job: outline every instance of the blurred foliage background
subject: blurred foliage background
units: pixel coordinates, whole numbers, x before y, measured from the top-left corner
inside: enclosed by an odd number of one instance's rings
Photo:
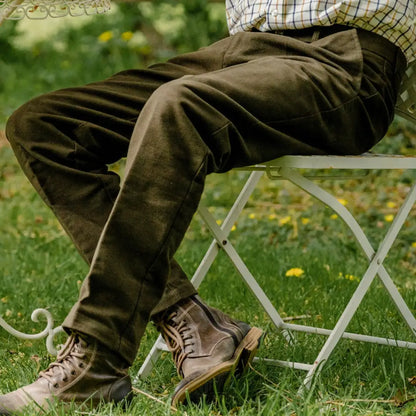
[[[48,91],[64,87],[79,85],[102,79],[124,69],[142,67],[184,52],[195,50],[225,36],[227,31],[224,6],[223,2],[208,2],[204,0],[156,0],[151,2],[143,1],[113,2],[111,11],[102,15],[98,15],[74,18],[70,17],[37,21],[32,20],[6,21],[0,28],[0,130],[4,127],[5,121],[15,108],[32,97]]]

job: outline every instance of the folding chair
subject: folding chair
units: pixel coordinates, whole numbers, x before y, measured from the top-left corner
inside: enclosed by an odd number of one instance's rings
[[[292,333],[297,331],[328,336],[313,364],[267,359],[262,359],[270,363],[307,371],[301,390],[310,388],[313,377],[319,373],[324,363],[329,357],[341,338],[392,346],[416,349],[416,343],[406,341],[346,332],[347,327],[377,274],[385,289],[413,334],[416,334],[416,320],[382,263],[396,238],[416,199],[416,183],[411,187],[402,205],[378,248],[373,248],[363,230],[347,208],[332,195],[302,174],[302,169],[310,169],[369,170],[416,169],[416,157],[409,156],[369,154],[357,156],[285,156],[267,163],[240,169],[252,172],[223,223],[219,226],[210,211],[204,206],[199,207],[198,212],[214,238],[192,279],[194,286],[199,287],[220,250],[225,252],[243,279],[275,325],[282,333],[289,343],[292,339]],[[310,194],[333,210],[349,227],[368,259],[368,266],[359,284],[332,330],[321,328],[284,322],[282,318],[241,258],[228,238],[230,231],[249,199],[260,179],[265,173],[269,179],[285,179]],[[411,65],[407,70],[401,88],[395,113],[412,122],[416,122],[416,65]],[[149,374],[162,351],[167,351],[163,338],[159,337],[139,370],[138,377],[144,377]]]

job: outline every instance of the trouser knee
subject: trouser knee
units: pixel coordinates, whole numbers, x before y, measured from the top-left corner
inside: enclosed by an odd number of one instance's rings
[[[47,141],[48,140],[44,125],[47,124],[48,110],[47,100],[41,96],[30,101],[18,108],[9,118],[6,124],[6,136],[13,148],[21,147],[27,150],[35,148],[35,144],[39,140]]]
[[[143,110],[143,118],[138,120],[139,122],[144,120],[151,121],[153,128],[159,131],[151,136],[152,145],[163,146],[169,146],[170,152],[179,153],[176,148],[180,149],[179,159],[183,160],[187,157],[194,159],[204,156],[208,165],[208,172],[227,170],[225,167],[230,151],[229,133],[232,126],[229,120],[220,110],[222,102],[220,95],[207,83],[202,82],[194,77],[183,77],[177,80],[172,81],[158,88],[151,96]],[[161,143],[157,143],[157,137],[161,138]]]

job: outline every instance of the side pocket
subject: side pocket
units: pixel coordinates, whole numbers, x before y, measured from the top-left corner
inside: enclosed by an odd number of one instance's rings
[[[363,55],[361,46],[356,29],[352,29],[336,33],[332,35],[323,38],[315,42],[314,45],[322,48],[325,52],[326,63],[331,66],[337,68],[337,67],[349,75],[350,79],[349,82],[353,91],[357,92],[360,90],[363,73]]]
[[[363,68],[363,78],[360,90],[360,95],[364,101],[372,97],[379,95],[385,104],[386,110],[389,115],[388,119],[391,120],[393,117],[394,109],[401,79],[401,75],[396,73],[395,65],[383,57],[372,51],[363,48],[364,65]]]

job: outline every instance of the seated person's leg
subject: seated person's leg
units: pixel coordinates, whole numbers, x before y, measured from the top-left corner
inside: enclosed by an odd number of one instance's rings
[[[73,335],[61,355],[30,389],[37,394],[36,400],[43,406],[51,396],[62,400],[82,400],[85,391],[107,401],[120,399],[130,391],[125,368],[133,362],[145,327],[164,292],[172,259],[198,206],[206,174],[225,171],[237,166],[266,161],[285,154],[359,153],[367,149],[384,135],[393,110],[386,97],[395,93],[385,69],[394,72],[395,68],[383,60],[371,63],[372,73],[380,65],[378,76],[373,79],[366,74],[367,63],[356,50],[358,44],[355,31],[347,31],[310,44],[272,34],[244,33],[221,42],[221,70],[192,75],[162,85],[149,98],[135,125],[127,155],[126,173],[95,250],[89,274],[84,282],[79,299],[63,324]],[[245,365],[257,347],[261,333],[208,307],[196,297],[165,302],[167,310],[153,316],[171,348],[178,370],[184,377],[174,394],[174,400],[181,401],[186,391],[197,397],[208,389],[217,375],[227,376],[238,364]],[[0,397],[0,406],[9,410],[20,409],[29,401],[24,389]],[[211,342],[205,331],[224,344],[206,361],[200,355]],[[192,341],[201,343],[199,351],[192,353],[186,337],[192,333]],[[93,376],[102,370],[107,374],[101,386]],[[84,369],[78,373],[75,369],[80,359]],[[108,362],[114,371],[108,373]],[[381,79],[383,89],[376,83]],[[386,112],[381,118],[380,109]]]

